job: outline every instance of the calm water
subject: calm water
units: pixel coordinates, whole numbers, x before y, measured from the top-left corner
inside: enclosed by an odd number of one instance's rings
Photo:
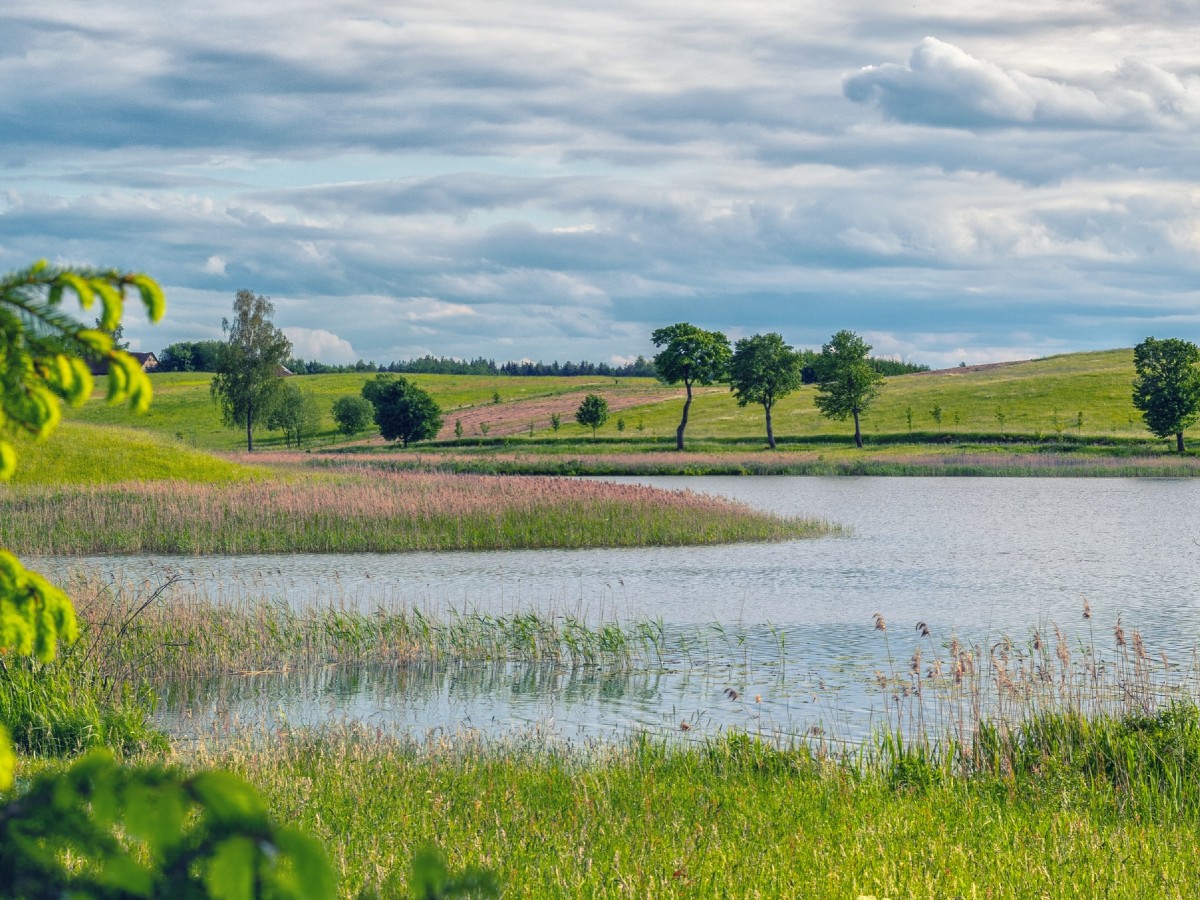
[[[819,516],[849,527],[846,536],[781,544],[666,549],[369,555],[43,561],[45,571],[65,566],[140,578],[169,570],[182,572],[212,597],[279,596],[292,603],[415,604],[438,611],[475,609],[498,613],[527,609],[604,619],[659,619],[667,629],[670,651],[662,669],[632,673],[572,672],[516,664],[314,674],[227,682],[208,694],[167,698],[177,730],[202,730],[216,721],[313,723],[357,719],[400,730],[478,728],[494,733],[534,723],[568,736],[621,734],[630,727],[675,731],[685,719],[697,734],[730,726],[798,734],[814,723],[850,736],[863,734],[878,703],[870,678],[886,652],[871,615],[885,616],[894,653],[905,658],[916,643],[914,625],[923,620],[940,639],[955,634],[983,642],[1006,633],[1023,639],[1034,626],[1058,623],[1080,638],[1108,648],[1115,618],[1141,629],[1153,651],[1179,658],[1190,654],[1200,632],[1200,479],[732,478],[625,479],[727,496],[776,513]],[[1085,596],[1095,616],[1090,624],[1081,620]]]

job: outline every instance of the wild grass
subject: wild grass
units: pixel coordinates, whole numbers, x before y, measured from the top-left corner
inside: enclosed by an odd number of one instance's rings
[[[227,554],[282,552],[378,552],[644,546],[779,540],[818,536],[836,530],[824,522],[770,516],[726,499],[645,487],[543,478],[515,479],[487,476],[375,472],[298,480],[254,481],[226,486],[173,482],[13,488],[0,493],[0,545],[20,553],[73,555],[114,553]]]
[[[1074,736],[1047,747],[1061,753],[1067,739],[1074,754],[1058,765],[1035,752],[1033,768],[918,783],[897,779],[895,769],[821,758],[802,746],[780,748],[740,735],[728,735],[691,748],[638,738],[616,746],[562,745],[531,738],[484,743],[465,735],[418,744],[356,729],[319,734],[275,733],[265,745],[259,741],[201,751],[195,762],[229,767],[260,787],[276,814],[319,835],[331,849],[345,896],[377,883],[424,842],[435,841],[448,851],[452,865],[477,864],[493,870],[506,885],[506,896],[712,897],[994,897],[1193,896],[1200,885],[1195,843],[1197,783],[1193,776],[1177,782],[1188,803],[1180,804],[1166,780],[1196,761],[1195,709],[1177,713],[1184,724],[1155,720],[1156,737],[1146,742],[1160,759],[1179,759],[1132,797],[1123,786],[1130,780],[1106,767],[1102,744]],[[1141,722],[1111,723],[1113,735],[1145,735]]]
[[[886,444],[858,450],[824,446],[794,445],[778,452],[744,450],[739,447],[693,450],[684,455],[657,448],[629,452],[620,447],[543,450],[500,445],[477,451],[456,448],[436,451],[345,456],[328,454],[296,458],[309,465],[335,468],[353,464],[388,471],[419,471],[505,475],[634,475],[638,476],[679,475],[899,476],[1194,477],[1200,474],[1200,457],[1157,454],[1150,448],[1111,446],[1099,449],[1075,444],[1023,444],[958,446],[948,450],[908,444]]]
[[[154,587],[84,578],[69,584],[83,631],[80,641],[65,656],[83,661],[107,683],[142,688],[167,681],[234,674],[256,674],[344,665],[405,666],[420,662],[485,660],[543,662],[563,667],[598,666],[626,668],[649,659],[657,633],[651,622],[623,625],[610,621],[591,625],[574,616],[525,612],[497,615],[480,612],[437,614],[401,604],[380,605],[366,612],[344,602],[296,607],[261,597],[217,602],[174,576]]]

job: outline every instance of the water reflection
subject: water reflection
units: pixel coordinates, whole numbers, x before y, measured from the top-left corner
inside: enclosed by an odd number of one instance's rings
[[[138,578],[182,571],[200,592],[219,602],[261,597],[296,605],[415,606],[445,618],[457,611],[502,615],[527,610],[590,621],[653,622],[662,627],[661,643],[629,671],[569,670],[521,663],[424,665],[403,669],[326,670],[258,676],[173,688],[163,708],[185,730],[202,731],[217,719],[308,724],[355,719],[398,730],[465,727],[502,731],[513,723],[552,722],[562,733],[604,735],[632,728],[677,732],[686,720],[690,735],[725,726],[802,733],[814,726],[856,736],[868,732],[890,700],[876,683],[875,672],[905,671],[918,638],[913,626],[927,621],[940,645],[956,636],[984,648],[1008,634],[1019,643],[1058,622],[1077,640],[1112,651],[1111,627],[1119,615],[1173,661],[1189,660],[1200,630],[1200,531],[1193,512],[1200,502],[1198,479],[806,478],[644,478],[627,480],[721,494],[773,512],[821,516],[850,527],[846,537],[783,544],[623,550],[373,555],[44,560],[42,568],[58,576],[73,569]],[[886,636],[872,628],[875,611],[892,623]],[[1095,618],[1084,624],[1080,613],[1086,596]]]

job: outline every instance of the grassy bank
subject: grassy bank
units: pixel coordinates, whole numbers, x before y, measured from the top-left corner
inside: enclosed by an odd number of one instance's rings
[[[316,552],[375,552],[648,546],[779,540],[827,535],[833,527],[817,521],[769,516],[724,499],[636,486],[546,479],[511,479],[483,476],[383,472],[212,485],[168,481],[107,486],[38,486],[0,491],[0,545],[22,554],[164,553],[169,554]]]
[[[862,450],[826,444],[794,444],[776,452],[745,449],[740,442],[717,447],[710,441],[684,454],[648,445],[636,452],[620,446],[519,447],[508,441],[474,448],[460,446],[403,453],[320,454],[304,456],[271,455],[281,463],[286,459],[331,468],[362,466],[383,471],[419,471],[505,475],[627,475],[644,476],[667,475],[918,476],[995,476],[1192,477],[1200,475],[1200,456],[1157,453],[1142,442],[1093,446],[1083,443],[966,443],[947,448],[902,442],[870,445]]]
[[[638,741],[616,748],[557,748],[538,742],[480,745],[465,737],[421,747],[362,734],[275,736],[269,748],[243,746],[202,754],[198,761],[229,767],[262,788],[276,814],[319,835],[331,850],[347,896],[409,860],[416,847],[433,840],[448,850],[453,864],[478,863],[495,871],[507,885],[506,896],[712,897],[1000,897],[1192,896],[1200,886],[1200,859],[1195,844],[1199,790],[1193,779],[1170,781],[1198,763],[1194,709],[1174,724],[1168,719],[1110,721],[1104,731],[1071,730],[1069,738],[1029,753],[1038,764],[1009,771],[927,776],[918,765],[895,759],[870,764],[817,758],[805,749],[781,750],[735,735],[693,749]],[[1141,758],[1115,759],[1103,749],[1105,740],[1145,749]],[[1175,767],[1155,767],[1154,757],[1178,759]]]

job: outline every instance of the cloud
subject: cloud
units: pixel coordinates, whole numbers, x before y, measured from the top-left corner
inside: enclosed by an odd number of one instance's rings
[[[223,257],[216,255],[208,256],[204,267],[204,271],[209,274],[224,276],[226,273],[226,261]]]
[[[292,355],[297,358],[332,363],[354,363],[359,357],[350,342],[325,329],[312,329],[303,327],[291,326],[282,329],[292,344]]]
[[[876,103],[886,116],[898,121],[943,127],[981,128],[1015,126],[1115,129],[1183,128],[1200,122],[1200,78],[1181,78],[1142,59],[1128,58],[1114,70],[1085,82],[1071,83],[1004,68],[933,37],[926,37],[913,49],[907,63],[869,66],[843,79],[844,96],[859,103]]]

